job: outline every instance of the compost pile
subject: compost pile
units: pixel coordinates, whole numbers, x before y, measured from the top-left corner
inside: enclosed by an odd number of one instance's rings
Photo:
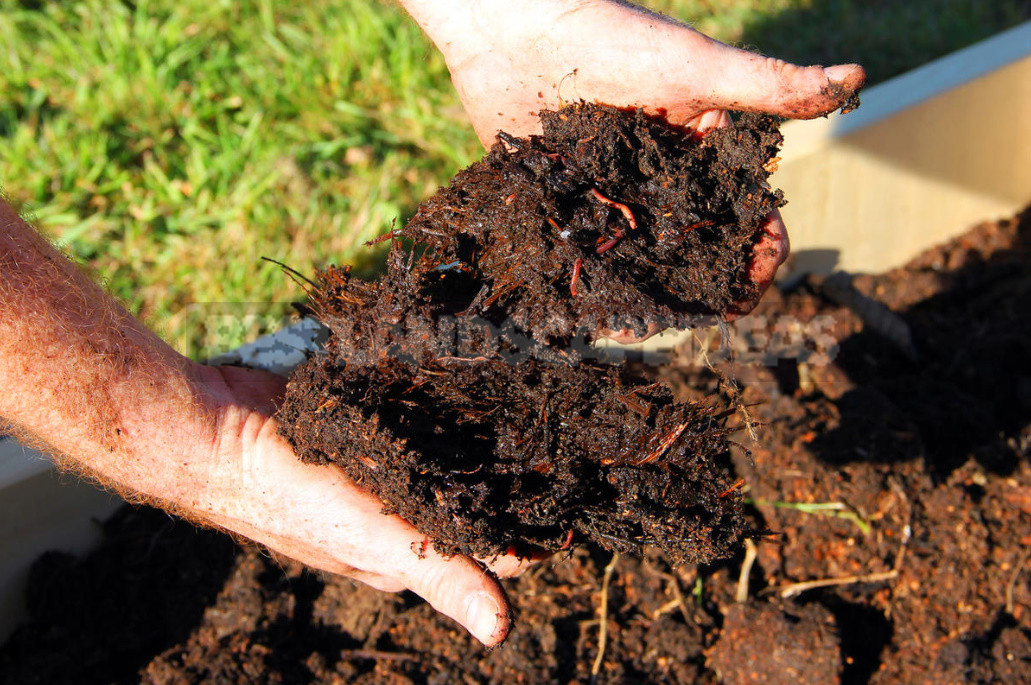
[[[153,510],[126,508],[104,527],[109,542],[81,561],[64,554],[48,554],[36,564],[28,595],[30,618],[0,650],[0,680],[6,683],[103,682],[589,682],[599,650],[599,612],[605,587],[607,639],[599,664],[597,682],[797,683],[1023,682],[1031,678],[1031,467],[1031,210],[1014,220],[985,224],[889,273],[853,278],[846,298],[840,284],[812,278],[784,296],[772,289],[750,320],[774,329],[788,320],[817,332],[831,361],[784,357],[775,365],[720,364],[720,372],[737,376],[755,419],[765,421],[753,462],[735,452],[734,475],[747,480],[750,525],[779,533],[756,542],[756,559],[747,567],[744,551],[725,561],[674,568],[655,550],[638,559],[586,546],[538,565],[519,578],[504,582],[518,616],[507,644],[489,653],[413,595],[388,595],[342,578],[326,578],[233,544],[226,536],[193,528]],[[699,350],[686,348],[662,374],[682,398],[703,397],[717,389],[715,374],[694,362]],[[747,593],[738,603],[739,583],[746,567]],[[603,569],[613,563],[607,585]]]
[[[610,550],[638,554],[648,545],[658,547],[676,564],[729,557],[745,532],[741,497],[729,472],[728,405],[718,399],[678,402],[664,382],[590,359],[573,341],[594,339],[600,329],[647,331],[649,326],[686,325],[694,316],[720,314],[758,292],[746,274],[765,219],[783,200],[766,182],[781,137],[772,118],[753,115],[701,137],[632,111],[582,104],[542,114],[543,135],[519,140],[503,134],[487,155],[426,201],[403,229],[392,232],[386,275],[372,283],[334,267],[317,275],[310,288],[311,310],[331,331],[327,348],[292,375],[280,415],[281,431],[304,461],[335,464],[430,538],[437,551],[490,557],[510,551],[564,550],[588,540]]]

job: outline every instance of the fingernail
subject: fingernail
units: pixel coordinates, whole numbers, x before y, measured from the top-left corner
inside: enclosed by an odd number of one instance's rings
[[[824,69],[825,74],[829,80],[835,83],[843,83],[855,70],[855,65],[835,65]]]
[[[487,644],[495,634],[500,618],[500,613],[498,604],[488,593],[480,591],[475,593],[470,597],[467,611],[465,624],[469,631],[482,643]]]

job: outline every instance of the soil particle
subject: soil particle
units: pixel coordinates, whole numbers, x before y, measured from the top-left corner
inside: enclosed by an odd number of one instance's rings
[[[840,682],[841,657],[834,618],[830,611],[817,604],[783,606],[754,602],[732,605],[723,612],[724,623],[718,640],[708,655],[708,665],[726,685],[761,683],[771,685],[793,685],[799,683],[835,684]]]

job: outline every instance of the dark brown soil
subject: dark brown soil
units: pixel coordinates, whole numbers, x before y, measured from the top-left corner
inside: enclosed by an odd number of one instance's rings
[[[841,656],[834,615],[819,604],[798,605],[775,602],[763,603],[738,603],[727,608],[719,638],[708,654],[707,665],[713,670],[720,681],[729,685],[751,684],[762,685],[794,685],[800,683],[817,683],[828,685],[840,682]],[[756,642],[756,635],[764,635],[762,650],[743,649],[741,646]]]
[[[767,181],[781,138],[773,118],[746,114],[732,127],[712,131],[700,138],[643,115],[595,105],[580,105],[542,114],[544,135],[498,142],[483,159],[456,175],[450,185],[422,203],[414,217],[394,234],[420,245],[420,256],[403,268],[393,262],[380,288],[357,285],[349,300],[378,301],[385,321],[402,324],[415,306],[427,313],[477,317],[554,346],[580,333],[592,337],[599,328],[645,330],[650,323],[683,328],[696,315],[724,313],[734,303],[755,298],[758,290],[746,275],[765,218],[783,202],[780,192],[771,190]]]
[[[614,367],[589,364],[575,366],[528,361],[512,364],[499,360],[469,362],[450,358],[418,367],[387,358],[374,366],[358,366],[332,353],[315,359],[291,377],[287,403],[279,415],[284,434],[304,461],[339,464],[350,477],[382,498],[388,511],[399,514],[432,539],[443,554],[465,553],[485,557],[536,547],[555,551],[589,540],[613,551],[640,553],[643,544],[659,547],[674,563],[705,562],[731,555],[743,530],[741,498],[728,471],[729,451],[721,404],[676,403],[664,384],[638,381]]]
[[[752,523],[781,533],[759,542],[744,604],[735,603],[744,553],[722,563],[672,568],[655,552],[617,559],[608,589],[607,638],[597,682],[716,682],[750,678],[754,666],[764,683],[798,674],[809,682],[882,683],[1011,683],[1031,680],[1031,465],[1031,307],[1031,212],[1016,221],[986,224],[892,272],[853,279],[854,290],[888,306],[909,332],[910,346],[882,321],[875,326],[855,313],[863,304],[840,305],[841,289],[815,278],[785,296],[771,290],[752,322],[812,324],[839,347],[831,365],[785,359],[772,366],[723,366],[743,383],[746,400],[765,402],[751,411],[768,422],[754,448],[755,464],[738,454],[735,474],[747,480]],[[506,645],[488,654],[454,624],[411,595],[387,595],[340,578],[323,578],[242,548],[231,561],[222,555],[234,548],[222,535],[194,530],[161,514],[127,510],[108,526],[109,544],[83,561],[45,556],[31,584],[32,618],[0,649],[0,683],[209,682],[525,682],[587,682],[599,649],[598,609],[604,568],[612,556],[590,545],[542,563],[520,578],[504,582],[519,616]],[[698,350],[684,350],[680,363],[663,372],[685,397],[705,396],[717,386],[711,373],[689,362]],[[830,579],[839,583],[780,599],[782,590],[793,583]],[[842,503],[844,510],[803,511],[797,503]]]
[[[394,241],[384,278],[372,283],[352,278],[345,269],[326,269],[311,284],[311,310],[332,330],[328,349],[292,376],[280,418],[283,433],[303,460],[337,464],[430,538],[440,552],[490,556],[539,546],[554,552],[588,539],[610,550],[639,553],[646,544],[662,549],[674,563],[707,562],[729,555],[742,535],[741,498],[727,469],[729,445],[721,406],[674,403],[669,389],[581,359],[572,337],[604,327],[645,331],[650,323],[685,325],[690,315],[723,313],[736,302],[756,296],[758,286],[746,279],[751,253],[766,216],[783,202],[765,181],[780,138],[772,118],[746,115],[736,125],[698,137],[637,113],[589,104],[542,113],[543,135],[520,140],[504,135],[487,155],[422,204],[412,221],[392,235],[415,243],[407,250]]]

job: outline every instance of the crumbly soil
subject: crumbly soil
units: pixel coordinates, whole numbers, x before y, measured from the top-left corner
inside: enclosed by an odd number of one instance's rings
[[[720,681],[729,685],[795,685],[802,683],[829,685],[840,682],[841,663],[839,638],[833,613],[818,604],[797,605],[791,602],[736,603],[726,609],[719,637],[708,653],[707,663]],[[754,642],[756,634],[765,635],[763,650],[742,649],[742,645]]]
[[[615,367],[585,363],[575,366],[526,360],[514,365],[503,360],[471,361],[448,358],[418,367],[390,358],[371,366],[356,365],[331,353],[316,358],[290,377],[286,404],[279,414],[283,433],[304,461],[338,464],[353,479],[379,496],[390,513],[397,513],[429,537],[442,554],[463,553],[486,557],[537,547],[555,551],[589,540],[609,550],[640,554],[643,544],[659,547],[674,563],[707,562],[732,554],[743,532],[742,499],[729,472],[729,446],[722,403],[678,403],[664,383],[639,380]]]
[[[888,307],[908,329],[916,358],[890,325],[865,322],[852,306],[837,305],[825,280],[813,279],[784,296],[772,289],[751,321],[774,324],[787,314],[839,346],[831,364],[785,359],[777,365],[720,367],[738,378],[754,416],[766,423],[752,447],[755,461],[735,455],[735,475],[747,480],[748,515],[756,528],[768,527],[779,534],[759,540],[744,604],[735,602],[745,553],[712,565],[671,566],[655,550],[617,559],[607,590],[607,641],[596,681],[697,683],[782,680],[797,672],[802,681],[858,683],[1011,683],[1031,680],[1031,353],[1031,211],[1018,220],[985,224],[892,272],[854,278],[853,289]],[[301,683],[588,682],[599,647],[598,612],[605,566],[613,556],[591,544],[541,563],[520,578],[503,582],[519,615],[510,638],[503,647],[487,653],[450,621],[410,594],[388,595],[340,578],[322,577],[152,511],[126,509],[107,525],[107,545],[81,561],[50,554],[38,563],[29,590],[30,618],[0,650],[0,683],[204,682]],[[685,398],[706,396],[718,386],[711,372],[692,363],[698,352],[688,349],[663,373]],[[839,581],[782,599],[786,586],[815,579]],[[797,503],[840,503],[845,509],[800,510]]]
[[[704,406],[673,401],[670,389],[582,359],[570,341],[584,331],[630,328],[643,333],[650,323],[685,324],[689,315],[718,314],[758,292],[746,272],[765,217],[783,202],[765,181],[780,138],[772,118],[746,114],[734,125],[699,137],[633,111],[583,104],[541,114],[544,134],[520,140],[503,134],[487,155],[422,204],[413,219],[394,233],[385,276],[374,283],[355,279],[344,269],[329,268],[310,282],[311,310],[332,330],[328,348],[292,376],[280,418],[283,433],[303,460],[338,465],[426,535],[440,552],[490,556],[537,547],[556,552],[587,539],[613,551],[640,553],[644,544],[658,547],[675,563],[706,563],[729,555],[744,533],[741,498],[728,471],[729,441],[720,419],[728,413],[716,399]]]
[[[579,333],[593,335],[599,328],[631,329],[643,334],[650,323],[683,328],[694,316],[723,313],[735,303],[755,298],[758,288],[746,275],[766,217],[784,203],[780,191],[772,191],[767,181],[782,139],[773,118],[745,113],[732,127],[710,131],[702,138],[637,112],[596,105],[574,105],[555,112],[542,112],[543,135],[497,142],[483,159],[457,174],[447,186],[422,203],[412,220],[392,234],[422,246],[407,275],[392,267],[379,292],[363,291],[362,297],[380,297],[391,318],[400,318],[412,302],[411,287],[417,289],[422,308],[479,317],[496,325],[509,325],[540,342],[556,346]],[[452,278],[447,288],[436,288],[436,282],[450,272]]]

